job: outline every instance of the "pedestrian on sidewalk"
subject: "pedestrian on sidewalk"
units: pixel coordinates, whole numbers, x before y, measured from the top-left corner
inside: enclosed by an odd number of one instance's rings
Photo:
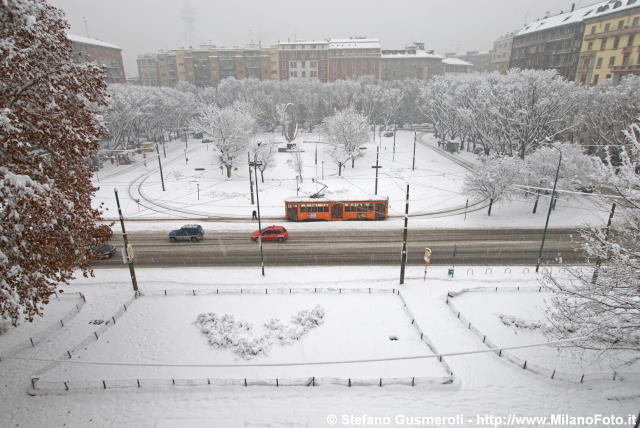
[[[257,212],[258,211],[254,210],[252,212],[252,218],[253,220],[257,220]]]

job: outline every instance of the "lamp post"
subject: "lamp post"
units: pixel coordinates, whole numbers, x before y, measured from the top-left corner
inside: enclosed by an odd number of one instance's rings
[[[559,159],[554,181],[554,184],[550,201],[544,229],[540,248],[537,260],[536,273],[538,273],[542,258],[542,254],[548,226],[550,216],[553,205],[558,177],[562,159],[562,153],[560,149],[554,146],[550,146],[556,149],[559,153]]]
[[[256,178],[255,183],[256,197],[257,211],[259,226],[259,232],[258,239],[260,248],[261,262],[261,268],[262,276],[265,276],[264,263],[263,249],[262,242],[261,214],[260,212],[259,197],[258,181]],[[257,161],[257,150],[254,154],[254,161],[251,163],[254,168],[254,177],[258,178],[257,177],[257,166],[263,164],[258,162]],[[260,146],[261,142],[258,142],[258,146]]]

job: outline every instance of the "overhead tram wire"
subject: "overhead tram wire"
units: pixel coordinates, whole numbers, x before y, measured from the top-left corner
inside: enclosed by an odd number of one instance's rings
[[[434,354],[378,358],[345,360],[329,361],[296,362],[276,363],[252,363],[230,364],[185,364],[163,363],[140,363],[118,362],[94,361],[66,359],[50,359],[15,357],[2,357],[6,359],[58,363],[86,365],[113,366],[146,367],[188,367],[211,368],[257,367],[282,367],[355,364],[381,362],[441,358],[470,355],[482,354],[487,353],[554,345],[565,343],[569,343],[584,339],[587,337],[579,337],[577,338],[565,339],[541,343],[503,347],[498,347],[476,350]]]

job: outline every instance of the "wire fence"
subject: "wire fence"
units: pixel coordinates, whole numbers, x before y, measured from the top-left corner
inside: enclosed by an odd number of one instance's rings
[[[186,290],[157,290],[138,292],[99,328],[77,345],[69,349],[55,361],[53,361],[32,375],[28,394],[36,395],[94,390],[127,389],[185,386],[270,386],[274,387],[287,386],[312,386],[331,385],[351,387],[360,386],[379,386],[402,385],[406,386],[427,385],[445,385],[452,384],[454,380],[453,373],[441,355],[437,357],[448,376],[436,377],[380,377],[376,378],[336,377],[298,377],[276,378],[166,378],[162,379],[152,378],[85,380],[47,380],[41,378],[65,360],[71,360],[77,351],[100,339],[106,330],[116,325],[117,321],[129,310],[136,300],[147,296],[216,295],[263,295],[312,294],[393,294],[399,297],[405,311],[421,340],[436,355],[436,350],[415,320],[399,290],[395,289],[369,288],[317,288],[205,288]],[[317,363],[307,363],[311,366]],[[138,365],[132,362],[131,366]]]
[[[603,371],[598,372],[570,373],[532,363],[527,360],[522,358],[507,350],[503,349],[477,328],[460,312],[452,302],[457,297],[464,294],[482,292],[530,292],[534,293],[551,292],[543,287],[517,287],[478,287],[471,289],[464,289],[456,292],[450,291],[447,295],[446,303],[455,316],[465,327],[476,335],[488,348],[493,349],[495,354],[503,358],[522,369],[551,379],[562,380],[569,382],[580,384],[587,382],[607,380],[613,381],[634,380],[640,380],[640,373],[636,372],[611,371],[607,372]]]
[[[26,349],[35,347],[47,339],[55,332],[63,328],[72,319],[79,313],[86,302],[86,297],[80,292],[72,293],[54,294],[56,300],[68,300],[73,299],[78,301],[64,316],[47,327],[39,331],[35,334],[0,353],[0,359],[14,355]]]

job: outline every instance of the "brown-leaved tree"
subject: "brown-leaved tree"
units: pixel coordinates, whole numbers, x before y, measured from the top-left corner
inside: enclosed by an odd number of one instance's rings
[[[97,150],[98,138],[106,134],[106,129],[97,110],[107,102],[103,71],[93,63],[73,63],[71,45],[65,34],[69,27],[62,12],[41,0],[2,0],[0,11],[0,315],[11,320],[14,325],[22,318],[29,320],[39,314],[59,285],[73,278],[73,270],[80,269],[86,276],[90,271],[91,245],[98,243],[92,236],[102,211],[91,207],[91,198],[96,189],[91,182],[92,173],[89,162]]]

